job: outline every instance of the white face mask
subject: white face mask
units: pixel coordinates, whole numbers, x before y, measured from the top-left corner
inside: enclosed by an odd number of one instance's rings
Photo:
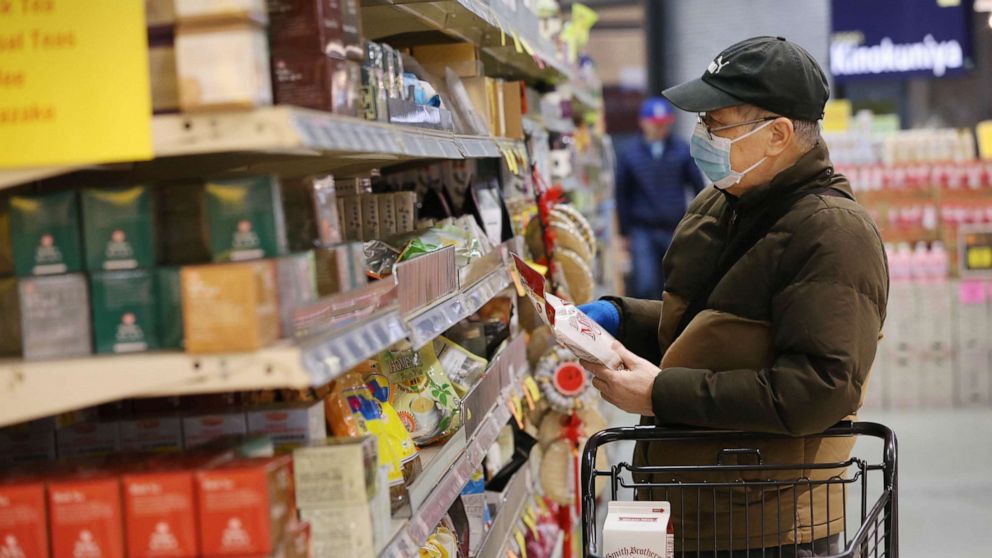
[[[760,126],[736,138],[732,139],[711,135],[703,122],[697,122],[690,144],[690,153],[699,168],[713,183],[716,189],[725,190],[739,183],[745,175],[755,169],[768,158],[764,157],[743,171],[734,171],[731,164],[731,152],[732,144],[744,139],[771,124],[774,120],[769,120]]]

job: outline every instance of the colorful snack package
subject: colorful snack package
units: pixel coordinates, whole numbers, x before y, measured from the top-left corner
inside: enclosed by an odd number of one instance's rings
[[[390,413],[390,407],[372,396],[360,372],[352,371],[344,375],[336,381],[341,387],[341,392],[351,409],[353,414],[360,415],[368,434],[375,435],[379,443],[380,464],[389,467],[389,477],[391,508],[393,512],[401,509],[408,499],[404,475],[404,464],[415,460],[416,464],[409,467],[411,471],[419,472],[419,457],[417,449],[397,418]]]
[[[379,355],[379,372],[366,378],[369,384],[377,383],[377,389],[386,390],[386,398],[393,406],[416,444],[422,446],[445,441],[459,428],[461,400],[437,358],[431,343],[418,350],[413,350],[409,344],[400,345],[396,348],[385,351]]]
[[[486,371],[487,361],[454,342],[442,336],[438,338],[439,345],[438,358],[443,369],[450,379],[458,395],[463,398],[481,378]]]

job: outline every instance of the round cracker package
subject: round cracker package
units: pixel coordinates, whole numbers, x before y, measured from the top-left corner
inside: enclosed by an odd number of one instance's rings
[[[558,216],[567,219],[579,229],[583,237],[586,241],[593,256],[595,256],[597,251],[596,239],[594,230],[586,217],[574,207],[568,204],[559,204],[551,210],[552,216]]]
[[[378,393],[391,403],[415,443],[422,446],[445,441],[460,427],[460,412],[461,400],[439,361],[431,343],[418,350],[413,350],[407,342],[384,352],[378,356],[378,370],[366,376],[366,382]]]
[[[594,282],[592,271],[580,255],[566,248],[558,248],[554,254],[554,260],[560,267],[565,279],[572,302],[576,305],[584,304],[593,300]]]
[[[561,249],[566,249],[574,252],[585,262],[591,261],[593,256],[589,245],[578,228],[569,220],[556,216],[552,216],[550,222],[550,228],[554,236],[555,248],[555,252]]]

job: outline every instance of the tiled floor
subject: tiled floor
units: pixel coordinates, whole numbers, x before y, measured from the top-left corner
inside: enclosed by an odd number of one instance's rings
[[[892,412],[870,411],[861,413],[861,420],[875,421],[888,425],[896,431],[899,443],[899,465],[900,557],[905,558],[949,558],[992,557],[992,409]],[[861,443],[855,451],[871,461],[880,459],[880,444]],[[616,412],[610,419],[613,426],[636,424],[635,416]],[[613,461],[629,459],[629,446],[612,453]]]

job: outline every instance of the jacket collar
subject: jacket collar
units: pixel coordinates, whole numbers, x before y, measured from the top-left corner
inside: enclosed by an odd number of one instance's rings
[[[785,195],[805,189],[825,185],[829,183],[834,187],[848,194],[853,195],[849,185],[846,181],[838,181],[832,180],[834,173],[833,165],[830,159],[828,149],[822,141],[818,141],[815,146],[803,155],[790,167],[782,171],[771,180],[769,184],[756,188],[745,193],[733,203],[739,211],[747,211],[751,208],[758,207],[770,198]]]

